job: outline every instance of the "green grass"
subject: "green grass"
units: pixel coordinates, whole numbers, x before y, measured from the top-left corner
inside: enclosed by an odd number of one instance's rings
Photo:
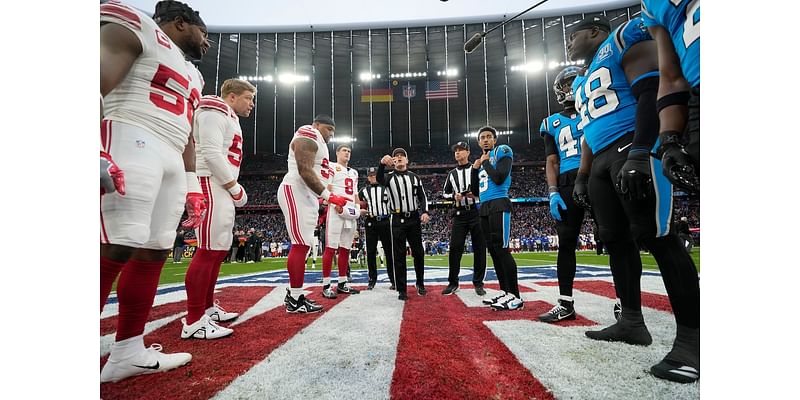
[[[286,258],[271,259],[267,257],[260,262],[250,264],[244,263],[223,263],[220,272],[220,277],[283,269],[286,269]],[[174,263],[169,259],[165,265],[160,278],[159,284],[171,284],[184,282],[185,275],[190,259],[185,259],[178,263]],[[513,255],[519,266],[556,265],[557,252],[542,252],[538,253],[519,253]],[[608,265],[608,255],[599,256],[593,251],[580,251],[576,253],[577,263],[587,265]],[[430,266],[448,267],[447,255],[425,256],[425,265]],[[656,262],[649,253],[640,253],[644,270],[658,270]],[[692,251],[692,256],[699,272],[700,270],[700,247],[695,247]],[[472,254],[462,256],[462,266],[472,266]],[[354,269],[366,269],[366,265],[355,264],[350,267]],[[322,261],[319,257],[316,264],[317,270],[321,269]],[[412,257],[407,257],[407,265],[413,265]],[[488,266],[492,265],[491,257],[487,256]]]

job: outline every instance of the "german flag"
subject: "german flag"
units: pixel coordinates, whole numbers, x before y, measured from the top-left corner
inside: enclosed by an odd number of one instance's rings
[[[361,97],[361,102],[393,102],[393,92],[391,88],[371,88],[362,88]]]

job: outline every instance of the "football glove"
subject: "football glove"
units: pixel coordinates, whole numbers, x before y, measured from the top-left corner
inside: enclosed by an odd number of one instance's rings
[[[247,195],[243,187],[237,182],[233,187],[227,189],[231,196],[234,202],[235,207],[242,207],[247,203],[248,199]]]
[[[193,229],[199,227],[205,215],[207,204],[204,196],[202,193],[190,192],[186,196],[186,209],[188,217],[181,226],[187,229]]]
[[[679,142],[679,138],[677,133],[665,132],[661,135],[662,141],[657,151],[657,156],[661,158],[663,174],[667,177],[670,182],[677,187],[690,192],[699,192],[699,178],[694,169],[693,163],[690,157]]]
[[[578,173],[576,179],[574,183],[573,194],[572,194],[574,202],[579,206],[589,211],[591,208],[589,197],[588,181],[589,177],[588,174]]]
[[[328,200],[329,204],[339,205],[337,206],[345,207],[345,206],[349,200],[347,198],[333,194],[330,194],[330,195],[327,200]]]
[[[567,210],[567,207],[561,196],[559,192],[551,192],[549,195],[550,212],[553,218],[558,221],[561,221],[561,217],[560,215],[559,208],[563,210]]]
[[[631,148],[626,161],[620,170],[617,175],[617,191],[622,194],[629,200],[640,200],[646,198],[652,187],[652,180],[650,164],[650,156],[649,151],[645,148]]]
[[[100,194],[111,193],[116,191],[121,195],[125,194],[124,172],[119,168],[108,153],[100,150]]]

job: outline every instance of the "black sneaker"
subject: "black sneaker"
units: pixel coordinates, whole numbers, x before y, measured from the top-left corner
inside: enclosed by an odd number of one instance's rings
[[[337,291],[338,293],[349,294],[356,294],[360,293],[360,291],[347,285],[347,282],[339,282],[337,286]]]
[[[651,367],[650,372],[655,376],[667,380],[680,383],[691,383],[698,380],[700,375],[700,333],[699,328],[693,329],[678,325],[676,338],[674,342],[672,350],[657,364]]]
[[[491,305],[495,303],[507,294],[504,292],[500,292],[499,294],[491,298],[487,299],[483,299],[482,302],[485,305]]]
[[[576,314],[574,308],[574,302],[567,301],[559,299],[558,304],[546,313],[542,314],[538,317],[541,322],[552,323],[557,322],[563,320],[576,320]]]
[[[638,312],[633,312],[622,314],[619,321],[612,325],[599,331],[585,331],[587,337],[596,340],[619,342],[623,342],[634,345],[638,345],[649,346],[652,342],[652,338],[645,324],[640,311]]]
[[[419,296],[425,296],[427,293],[427,291],[424,286],[420,285],[416,285],[417,291]]]
[[[620,318],[622,313],[622,307],[620,302],[618,300],[614,305],[613,309],[613,313],[615,318],[615,320],[619,321]]]
[[[442,291],[442,295],[451,295],[459,291],[459,286],[449,285]]]
[[[367,290],[373,290],[376,284],[376,281],[370,280],[368,283]]]
[[[680,383],[691,383],[697,381],[700,375],[699,369],[676,361],[669,360],[665,358],[655,365],[651,367],[650,372],[657,377],[667,380]]]
[[[474,290],[478,296],[484,296],[486,293],[482,285],[476,285]]]
[[[403,301],[408,300],[408,297],[406,292],[399,292],[398,299]]]
[[[287,286],[286,291],[286,295],[284,299],[284,304],[288,306],[289,302],[292,298],[290,294],[290,290]],[[317,302],[311,299],[307,299],[305,300],[312,304],[317,305]]]
[[[331,286],[332,285],[328,284],[323,286],[323,289],[322,293],[323,297],[330,299],[334,299],[337,298],[337,291],[333,290],[331,290]]]
[[[286,311],[289,313],[313,313],[320,312],[323,308],[322,306],[314,304],[307,300],[304,295],[300,295],[298,299],[294,299],[290,297],[290,301],[286,306]]]
[[[397,289],[396,288],[395,284],[391,284],[390,288],[389,289],[393,291]]]

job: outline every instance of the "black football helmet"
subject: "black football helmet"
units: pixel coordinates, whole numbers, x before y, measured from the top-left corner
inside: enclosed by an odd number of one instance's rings
[[[582,68],[575,66],[568,66],[561,71],[556,77],[554,82],[553,89],[556,95],[558,103],[564,105],[565,102],[574,102],[574,96],[572,90],[572,84],[575,77],[581,73]]]

